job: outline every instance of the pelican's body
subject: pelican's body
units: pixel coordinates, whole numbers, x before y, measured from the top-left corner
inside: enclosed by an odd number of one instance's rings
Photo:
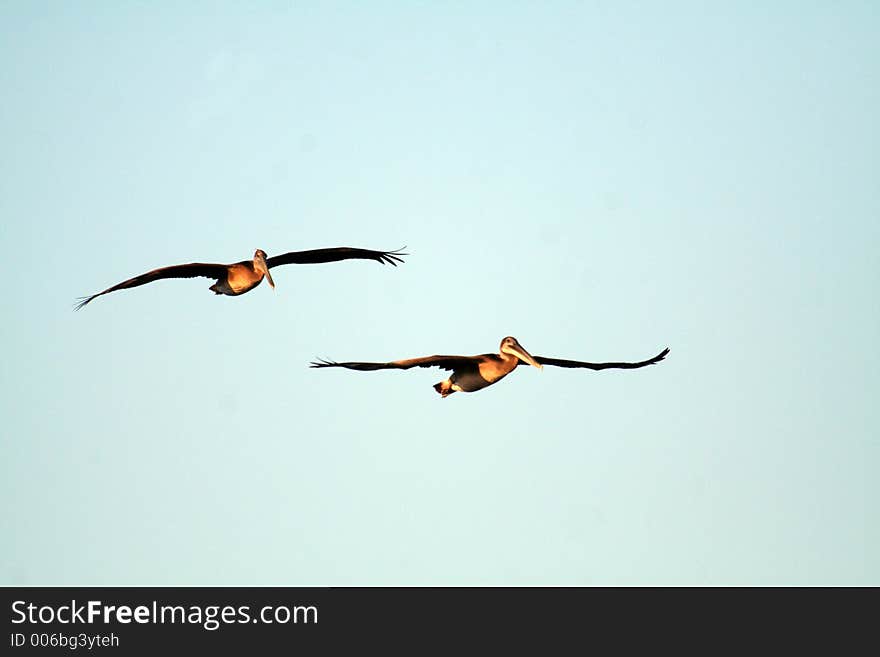
[[[209,289],[216,294],[235,296],[245,293],[258,286],[266,276],[264,272],[258,269],[254,261],[244,261],[226,266],[225,276],[218,279]]]
[[[483,354],[470,357],[468,362],[461,363],[454,369],[452,374],[447,380],[437,383],[434,387],[444,398],[454,392],[474,392],[495,383],[516,369],[520,361],[518,357],[502,352],[498,354]]]
[[[287,253],[269,258],[262,249],[256,249],[253,259],[231,264],[201,263],[192,263],[159,268],[134,277],[93,295],[81,298],[76,307],[77,311],[97,297],[115,291],[135,287],[166,278],[187,278],[200,277],[213,278],[216,282],[208,288],[218,295],[238,296],[251,290],[260,284],[265,277],[272,288],[276,286],[269,270],[276,266],[288,264],[311,264],[332,262],[349,259],[369,259],[394,265],[404,261],[398,256],[407,255],[398,251],[388,252],[346,247],[336,247]]]
[[[584,368],[598,370],[615,368],[622,369],[634,369],[654,364],[664,359],[669,352],[668,348],[653,358],[638,362],[618,362],[596,363],[558,359],[540,356],[533,356],[521,346],[515,338],[508,336],[501,341],[498,355],[492,353],[473,356],[458,356],[438,355],[383,363],[369,362],[348,362],[318,361],[311,364],[313,368],[338,367],[363,371],[372,371],[382,369],[409,369],[413,367],[437,367],[454,372],[449,378],[434,385],[434,389],[444,398],[455,392],[474,392],[494,384],[512,372],[520,365],[530,365],[540,369],[547,365],[569,368]]]

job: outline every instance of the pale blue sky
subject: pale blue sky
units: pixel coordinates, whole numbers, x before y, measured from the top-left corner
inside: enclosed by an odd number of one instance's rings
[[[4,2],[0,7],[0,235],[5,256],[0,481],[0,584],[880,584],[880,484],[880,294],[880,10],[875,2],[737,2],[231,3]],[[364,373],[306,368],[313,357],[370,360],[491,351],[510,333],[534,354],[589,360],[642,359],[670,346],[668,361],[647,370],[602,372],[522,369],[486,391],[441,400],[430,386],[447,375],[439,370]],[[275,270],[276,292],[263,285],[241,298],[214,297],[208,280],[168,281],[107,296],[74,314],[73,300],[155,267],[192,261],[236,262],[253,254],[343,245],[390,249],[406,244],[412,256],[397,270],[363,261]]]

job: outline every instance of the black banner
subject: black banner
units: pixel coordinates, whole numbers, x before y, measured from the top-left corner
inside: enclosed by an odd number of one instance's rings
[[[766,640],[795,623],[801,635],[814,617],[827,625],[833,611],[841,612],[841,590],[817,595],[818,590],[682,589],[489,588],[136,587],[83,587],[9,588],[2,589],[5,654],[12,655],[38,651],[128,654],[219,650],[240,652],[261,649],[326,649],[360,644],[375,647],[398,645],[420,652],[436,644],[464,648],[476,641],[487,646],[513,645],[528,639],[547,646],[612,640],[617,648],[646,641],[676,644],[710,634],[713,641],[736,641],[755,632]],[[858,614],[847,617],[857,627]]]

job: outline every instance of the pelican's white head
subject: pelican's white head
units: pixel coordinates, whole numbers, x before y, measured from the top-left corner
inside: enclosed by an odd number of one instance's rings
[[[275,286],[272,276],[271,276],[267,262],[267,254],[261,249],[257,249],[254,254],[254,258],[253,262],[255,271],[262,273],[270,285],[274,290]]]
[[[543,365],[535,360],[518,342],[515,337],[507,336],[502,340],[499,351],[503,354],[510,354],[520,359],[526,363],[542,370]]]

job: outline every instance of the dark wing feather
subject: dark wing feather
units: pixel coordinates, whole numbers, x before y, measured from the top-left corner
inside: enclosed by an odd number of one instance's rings
[[[471,365],[476,361],[473,357],[438,355],[383,363],[369,362],[337,362],[320,359],[309,364],[311,368],[341,367],[361,371],[372,371],[386,369],[399,369],[404,370],[416,367],[436,367],[446,370],[453,370],[464,366]]]
[[[276,266],[288,264],[316,264],[334,262],[349,259],[364,259],[375,260],[383,264],[390,264],[396,267],[398,262],[404,262],[399,256],[409,255],[400,249],[388,252],[348,247],[329,248],[292,252],[276,256],[267,259],[267,266],[271,268]]]
[[[97,297],[115,291],[140,286],[157,280],[169,278],[184,278],[203,277],[219,279],[225,276],[227,271],[227,265],[208,263],[190,263],[156,269],[126,280],[103,291],[87,297],[81,297],[75,307],[77,311]]]
[[[548,365],[566,368],[585,368],[595,370],[600,370],[616,368],[619,369],[635,369],[651,365],[659,362],[663,360],[669,352],[669,348],[665,348],[662,352],[650,359],[638,362],[618,362],[596,363],[559,359],[540,356],[536,356],[535,360],[544,365]],[[527,365],[527,363],[520,361],[517,365]]]

